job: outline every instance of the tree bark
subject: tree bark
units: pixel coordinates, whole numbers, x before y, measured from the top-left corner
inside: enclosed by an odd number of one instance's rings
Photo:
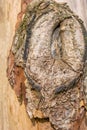
[[[17,0],[14,1],[10,0],[1,0],[0,3],[0,41],[1,41],[0,48],[0,57],[1,61],[0,66],[0,103],[0,130],[47,130],[45,129],[50,130],[53,128],[50,125],[49,121],[43,121],[45,120],[38,122],[37,120],[34,125],[32,123],[28,116],[26,112],[24,102],[21,106],[19,103],[16,96],[14,91],[12,90],[10,85],[9,84],[6,74],[7,66],[7,58],[9,54],[9,50],[10,50],[15,32],[15,24],[17,28],[25,11],[27,3],[29,3],[29,0],[22,1],[20,0],[19,1]],[[79,15],[84,22],[86,28],[87,30],[87,14],[86,10],[87,6],[87,1],[85,0],[69,0],[71,1],[65,0],[57,0],[55,1],[62,2],[67,2],[72,10],[78,15]],[[87,128],[85,124],[85,118],[83,121],[80,129],[83,130],[87,130]],[[76,125],[75,126],[76,128]]]

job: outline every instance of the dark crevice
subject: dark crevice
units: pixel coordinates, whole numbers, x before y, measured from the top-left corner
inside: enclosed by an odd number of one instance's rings
[[[26,61],[28,56],[29,50],[29,41],[31,37],[32,33],[32,31],[31,30],[34,23],[34,22],[36,15],[37,14],[34,14],[32,19],[28,25],[27,26],[27,32],[26,30],[27,34],[25,45],[24,55],[23,58],[26,63]]]

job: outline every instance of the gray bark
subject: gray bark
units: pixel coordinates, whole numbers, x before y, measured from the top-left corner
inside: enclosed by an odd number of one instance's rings
[[[1,60],[0,65],[0,130],[25,130],[40,130],[51,129],[49,123],[44,122],[44,121],[40,123],[36,123],[33,127],[32,123],[27,115],[24,104],[20,105],[17,100],[16,96],[8,82],[6,74],[7,64],[7,57],[12,44],[13,36],[15,32],[15,26],[17,19],[17,15],[21,10],[21,0],[20,1],[16,0],[14,2],[11,0],[1,0],[0,3],[0,62]],[[72,10],[78,15],[79,15],[84,22],[86,29],[87,27],[87,10],[86,12],[87,5],[87,1],[85,0],[57,0],[55,1],[62,2],[68,2],[69,5]],[[87,128],[85,127],[84,126],[84,121],[81,130],[86,130]],[[87,86],[87,79],[86,77],[85,83]]]

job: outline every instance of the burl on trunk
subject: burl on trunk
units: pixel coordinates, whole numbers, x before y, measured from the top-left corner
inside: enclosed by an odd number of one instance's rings
[[[11,85],[15,91],[17,96],[21,104],[24,99],[26,110],[33,123],[36,120],[49,120],[52,126],[52,129],[59,130],[78,130],[85,115],[86,107],[85,97],[84,92],[84,75],[86,55],[86,32],[83,23],[70,9],[66,3],[58,3],[53,0],[33,0],[28,6],[18,27],[15,33],[12,46],[10,52],[8,59],[8,68],[7,72],[9,81]]]

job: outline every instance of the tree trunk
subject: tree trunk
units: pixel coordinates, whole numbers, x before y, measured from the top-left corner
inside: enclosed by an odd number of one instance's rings
[[[0,41],[1,41],[0,48],[0,57],[1,61],[0,66],[0,130],[49,130],[53,129],[50,124],[48,120],[44,121],[46,120],[40,121],[36,120],[35,124],[33,124],[26,112],[24,103],[21,104],[23,105],[20,105],[17,99],[15,92],[14,92],[9,84],[7,77],[6,71],[7,69],[7,58],[9,54],[10,49],[12,44],[14,33],[15,35],[15,26],[17,28],[21,20],[26,8],[27,3],[31,2],[28,0],[14,0],[16,1],[8,0],[1,0],[0,3]],[[62,2],[67,2],[70,7],[75,13],[76,14],[80,16],[80,17],[84,22],[84,24],[87,30],[87,10],[86,12],[87,5],[87,1],[85,0],[57,0],[55,1]],[[87,128],[85,124],[85,119],[84,119],[81,125],[81,130],[87,130]],[[77,127],[76,124],[75,127]]]

